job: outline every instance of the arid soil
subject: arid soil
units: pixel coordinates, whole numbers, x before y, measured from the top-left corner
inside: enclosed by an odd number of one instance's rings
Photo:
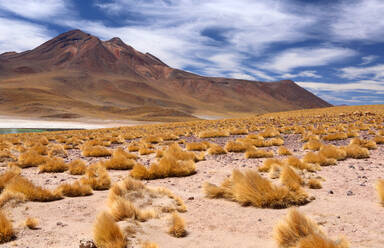
[[[225,155],[206,155],[206,160],[197,163],[197,174],[187,177],[159,179],[144,182],[150,186],[164,186],[183,199],[188,209],[187,213],[181,213],[187,224],[188,235],[183,238],[174,238],[167,233],[169,226],[169,218],[152,219],[138,224],[135,236],[128,247],[140,247],[139,243],[148,240],[156,243],[161,247],[171,248],[175,247],[244,248],[259,247],[272,248],[277,246],[273,238],[273,228],[286,214],[289,209],[263,209],[252,207],[244,207],[237,203],[221,199],[207,199],[201,187],[205,181],[217,184],[230,175],[233,169],[255,169],[262,164],[264,159],[245,159],[243,153],[229,153]],[[323,167],[315,174],[323,178],[322,189],[304,189],[316,199],[304,206],[299,207],[300,211],[317,222],[330,237],[335,238],[344,235],[353,247],[376,248],[384,247],[384,208],[379,203],[374,186],[375,181],[384,175],[384,145],[378,145],[377,150],[370,150],[370,159],[349,159],[338,162],[336,166]],[[71,198],[67,197],[62,200],[46,203],[32,202],[20,203],[16,205],[8,204],[5,211],[12,220],[17,230],[17,239],[0,247],[51,247],[79,247],[80,241],[92,240],[92,225],[98,213],[104,209],[108,191],[94,191],[93,196]],[[38,168],[30,168],[22,170],[22,175],[30,179],[36,184],[52,189],[64,182],[71,182],[82,177],[69,175],[68,173],[38,173]],[[302,157],[304,153],[300,135],[283,135],[287,149],[292,150],[295,156]],[[229,139],[235,139],[243,136],[232,136],[225,138],[198,139],[194,137],[181,137],[187,141],[206,140],[222,145]],[[31,230],[22,226],[27,217],[37,218],[40,223],[37,230]],[[77,150],[69,150],[67,161],[80,157],[90,163],[106,158],[83,158]],[[115,183],[128,175],[129,171],[108,171]],[[144,165],[155,160],[154,154],[139,157]],[[266,150],[273,150],[276,158],[284,158],[276,153],[276,146]],[[344,141],[330,142],[336,144],[348,143],[349,139]],[[7,170],[4,163],[1,171]],[[127,147],[127,144],[113,146]],[[269,178],[267,174],[262,175]]]

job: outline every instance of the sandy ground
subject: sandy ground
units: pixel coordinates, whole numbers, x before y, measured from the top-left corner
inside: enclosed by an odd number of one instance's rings
[[[139,247],[137,242],[148,240],[155,242],[161,247],[174,248],[178,247],[229,248],[250,248],[258,247],[273,248],[277,247],[272,236],[274,226],[286,215],[288,209],[263,209],[252,207],[242,207],[238,203],[220,199],[206,199],[202,191],[202,184],[206,181],[217,184],[230,175],[234,168],[257,168],[264,159],[245,159],[243,154],[228,153],[228,155],[206,156],[206,161],[197,163],[198,172],[194,175],[182,178],[168,178],[144,182],[151,186],[165,186],[181,197],[188,208],[187,212],[180,215],[187,221],[188,236],[181,238],[173,238],[167,233],[169,220],[166,216],[139,224],[138,231],[130,247]],[[322,189],[305,189],[315,200],[304,206],[299,207],[300,211],[310,217],[319,224],[330,237],[336,238],[340,235],[346,236],[352,247],[377,248],[384,247],[384,209],[379,203],[373,186],[377,179],[384,176],[384,146],[380,145],[377,150],[371,150],[371,158],[359,160],[350,159],[338,162],[337,166],[324,167],[317,174],[325,179]],[[79,247],[80,240],[92,240],[92,224],[97,214],[105,208],[108,191],[95,191],[93,195],[88,197],[66,198],[62,200],[48,203],[29,202],[13,207],[9,206],[6,211],[17,227],[17,239],[0,247],[75,247]],[[23,169],[23,174],[37,184],[51,189],[64,182],[70,182],[80,178],[66,173],[46,173],[38,174],[38,168]],[[286,147],[300,157],[304,154],[298,135],[284,136]],[[40,228],[36,230],[27,229],[21,225],[28,216],[40,219]],[[128,175],[129,171],[109,171],[110,175],[115,182]],[[240,136],[232,136],[228,138],[205,139],[223,145],[226,141]],[[68,161],[80,156],[79,151],[71,150]],[[153,159],[153,155],[140,157],[141,162],[147,163]],[[82,158],[90,162],[98,160],[94,158]],[[184,138],[189,142],[197,138]],[[339,144],[349,142],[348,141],[332,142]],[[266,149],[276,151],[277,147]],[[126,147],[126,144],[118,146]]]

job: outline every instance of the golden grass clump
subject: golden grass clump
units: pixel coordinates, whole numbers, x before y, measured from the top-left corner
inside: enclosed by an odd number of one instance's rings
[[[81,149],[82,151],[82,155],[86,157],[103,157],[110,156],[111,154],[111,153],[108,149],[104,147],[99,145],[93,146],[87,145],[83,145]]]
[[[137,210],[136,208],[130,201],[123,198],[119,196],[115,196],[115,200],[114,198],[111,204],[110,202],[110,213],[113,217],[115,221],[119,221],[123,220],[127,218],[136,218]]]
[[[270,169],[269,172],[270,178],[273,179],[279,178],[281,174],[281,167],[283,167],[278,164],[274,163],[275,164],[272,164]]]
[[[155,243],[147,241],[143,243],[141,247],[144,248],[159,248],[159,246]]]
[[[216,155],[227,154],[227,152],[224,148],[217,144],[211,144],[209,149],[208,150],[208,154],[211,155]]]
[[[213,184],[207,183],[204,184],[204,191],[207,197],[212,198],[224,198],[239,202],[242,206],[250,205],[262,208],[286,208],[293,205],[302,205],[309,202],[308,196],[304,191],[300,190],[292,191],[288,188],[284,186],[277,186],[271,183],[269,180],[262,177],[255,171],[251,170],[247,170],[243,173],[238,170],[234,170],[231,177],[223,181],[222,186],[217,186]]]
[[[175,144],[170,145],[166,151],[164,153],[164,157],[171,157],[177,160],[192,160],[196,161],[196,157],[195,153],[191,152],[184,151],[177,143],[173,143]]]
[[[144,138],[142,138],[142,142],[147,143],[153,144],[157,144],[163,141],[163,138],[160,136],[148,136]]]
[[[124,170],[132,169],[136,162],[134,161],[136,160],[131,159],[133,154],[128,153],[124,151],[120,148],[121,149],[114,150],[112,154],[112,157],[108,160],[104,161],[104,165],[107,169]]]
[[[337,160],[332,158],[328,158],[318,152],[309,152],[305,154],[303,158],[303,162],[317,164],[321,166],[326,166],[335,165],[337,164]]]
[[[242,143],[233,141],[227,141],[224,148],[229,152],[233,152],[240,153],[245,152],[247,150],[247,146]]]
[[[86,171],[87,167],[84,161],[80,159],[78,159],[73,161],[68,164],[68,170],[71,175],[84,175]]]
[[[67,157],[68,155],[67,151],[65,151],[65,150],[63,146],[64,145],[59,144],[55,144],[53,145],[49,148],[48,155],[50,157]]]
[[[376,190],[381,204],[384,206],[384,179],[379,179],[376,184]]]
[[[209,147],[210,146],[206,143],[202,142],[193,142],[191,143],[187,143],[186,146],[186,150],[191,151],[204,151],[208,149]]]
[[[377,149],[377,145],[375,141],[373,140],[366,140],[360,139],[356,137],[357,138],[353,138],[350,142],[350,144],[355,144],[368,149],[370,150]]]
[[[266,146],[280,146],[284,144],[284,140],[281,138],[273,138],[271,139],[266,141]]]
[[[109,175],[107,171],[104,166],[100,163],[96,163],[89,166],[86,171],[85,177],[81,178],[80,181],[82,184],[86,184],[90,185],[93,190],[108,190],[111,185],[111,180]]]
[[[25,220],[24,225],[28,228],[33,230],[37,229],[37,228],[39,224],[39,223],[38,219],[29,217]]]
[[[384,136],[377,135],[374,137],[374,141],[377,143],[375,144],[384,144]]]
[[[263,172],[269,172],[273,164],[276,164],[281,166],[285,164],[281,161],[282,160],[271,158],[269,158],[265,160],[262,165],[258,167],[258,171]]]
[[[17,176],[10,180],[10,181],[6,186],[5,191],[7,191],[10,193],[18,194],[19,193],[24,195],[26,199],[32,201],[45,202],[58,200],[62,199],[62,195],[60,193],[56,192],[52,192],[46,189],[44,189],[38,186],[36,186],[31,182],[25,178],[21,176]]]
[[[308,184],[309,188],[314,189],[321,189],[322,187],[321,183],[318,179],[314,178],[310,178],[307,184]]]
[[[273,153],[272,151],[268,151],[261,149],[257,149],[253,147],[252,148],[248,148],[245,153],[245,157],[246,159],[255,158],[269,158],[273,157]]]
[[[99,248],[126,248],[126,240],[120,228],[113,218],[110,214],[106,212],[102,212],[102,213],[98,215],[95,222],[93,226],[93,238],[95,245]]]
[[[285,185],[291,190],[295,190],[293,191],[299,190],[304,183],[303,179],[289,166],[285,165],[287,166],[283,166],[280,177],[281,183]]]
[[[172,216],[171,225],[171,226],[169,230],[170,235],[171,235],[177,238],[185,237],[187,234],[187,232],[185,228],[185,222],[182,217],[180,217],[175,211]]]
[[[280,146],[277,151],[279,155],[286,156],[292,155],[292,152],[284,146]]]
[[[333,133],[326,135],[322,137],[323,140],[328,141],[343,140],[348,138],[348,135],[346,133],[342,132],[336,132],[338,133]]]
[[[349,245],[347,241],[343,239],[337,241],[333,241],[326,237],[325,235],[314,222],[293,208],[288,212],[287,217],[274,228],[274,238],[277,243],[279,248],[349,248]]]
[[[43,164],[39,166],[39,173],[50,172],[50,173],[61,172],[68,170],[68,166],[61,157],[54,157],[52,158],[48,158]]]
[[[344,148],[347,154],[347,157],[350,158],[358,159],[369,158],[370,154],[368,149],[355,144],[351,144],[345,147]]]
[[[329,158],[339,160],[344,160],[347,158],[347,154],[345,150],[334,145],[330,144],[326,145],[323,145],[319,151],[319,153],[327,158]]]
[[[128,146],[127,148],[129,152],[135,152],[139,151],[140,147],[138,143],[136,142],[131,142]]]
[[[46,157],[43,156],[32,150],[29,150],[29,151],[22,153],[19,155],[17,163],[19,167],[24,168],[31,167],[35,167],[45,162],[46,158]]]
[[[5,243],[10,241],[16,238],[15,232],[13,228],[12,224],[0,210],[0,243]]]
[[[4,189],[10,180],[17,176],[21,174],[21,169],[17,167],[11,167],[6,171],[1,174],[0,175],[0,192]]]
[[[318,151],[320,149],[322,145],[321,141],[320,141],[316,139],[310,139],[308,142],[303,145],[303,149],[306,150]]]
[[[248,134],[248,130],[247,129],[233,128],[235,129],[230,129],[229,131],[230,135],[244,135]]]
[[[191,175],[196,173],[196,166],[193,160],[177,160],[173,157],[169,156],[164,156],[166,157],[161,158],[158,164],[153,163],[148,170],[145,166],[139,164],[135,165],[133,169],[130,174],[133,178],[140,179],[147,179],[147,180],[160,178],[171,177],[182,177]]]
[[[230,133],[228,131],[224,130],[207,130],[199,133],[198,136],[200,138],[209,138],[222,137],[226,137],[230,136]]]
[[[305,162],[304,162],[298,158],[294,156],[290,156],[286,158],[285,157],[284,161],[286,164],[291,166],[297,169],[303,170],[307,170],[313,172],[319,169],[315,167],[317,166],[314,166]]]
[[[264,128],[266,129],[260,133],[261,136],[265,138],[269,138],[276,137],[280,135],[280,132],[274,127],[266,127],[268,128]]]
[[[57,187],[56,191],[65,196],[69,197],[73,197],[88,196],[93,194],[91,186],[87,184],[82,184],[81,182],[77,181],[73,182],[75,183],[70,184],[66,183],[61,185]]]

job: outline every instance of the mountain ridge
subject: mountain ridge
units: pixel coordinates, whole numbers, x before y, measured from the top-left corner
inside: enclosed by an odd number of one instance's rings
[[[195,115],[207,113],[222,116],[233,116],[307,108],[327,107],[333,106],[288,79],[275,82],[264,82],[218,77],[206,77],[171,67],[150,53],[142,53],[125,43],[118,37],[105,41],[79,30],[71,30],[56,37],[31,50],[19,53],[9,52],[0,55],[0,91],[0,113],[40,116],[87,116],[95,118],[131,118],[136,120],[153,119],[158,121],[171,120],[193,120]]]

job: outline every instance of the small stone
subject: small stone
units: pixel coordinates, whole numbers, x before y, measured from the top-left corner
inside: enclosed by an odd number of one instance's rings
[[[342,217],[338,216],[337,215],[337,219],[340,219]]]
[[[363,167],[359,166],[359,170],[363,171],[364,170],[365,170]]]
[[[348,191],[347,194],[347,196],[352,196],[353,194],[353,192],[352,191]]]
[[[263,220],[260,218],[257,220],[260,222]]]
[[[192,196],[187,199],[189,200],[194,200],[194,197]]]
[[[246,167],[246,164],[243,164],[242,167]]]
[[[332,194],[333,194],[335,193],[331,190],[327,193]]]
[[[352,165],[350,165],[349,168],[354,169],[356,168]]]

